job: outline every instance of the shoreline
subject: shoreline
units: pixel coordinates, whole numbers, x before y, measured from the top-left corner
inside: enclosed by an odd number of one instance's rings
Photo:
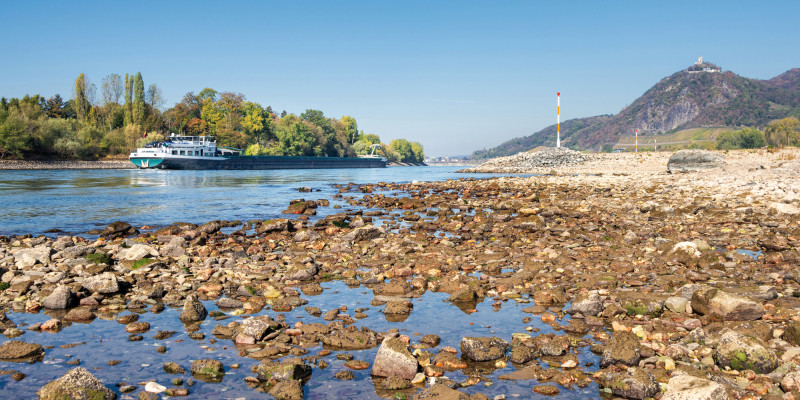
[[[136,167],[127,159],[125,160],[101,160],[93,161],[71,160],[0,160],[0,170],[72,170],[95,169],[133,169]]]

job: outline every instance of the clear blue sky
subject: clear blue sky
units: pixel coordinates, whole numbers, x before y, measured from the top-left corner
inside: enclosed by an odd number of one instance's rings
[[[428,155],[456,155],[494,146],[512,138],[528,135],[555,122],[555,92],[562,91],[562,120],[617,112],[662,78],[692,64],[699,57],[746,77],[768,79],[800,64],[800,30],[797,25],[800,2],[676,1],[662,2],[568,1],[366,1],[186,1],[131,2],[85,1],[5,2],[0,20],[5,36],[0,64],[0,96],[15,97],[31,94],[71,96],[76,75],[84,73],[99,87],[104,75],[142,72],[146,84],[155,83],[162,88],[169,108],[188,91],[198,92],[206,87],[242,93],[250,100],[298,114],[311,107],[330,116],[352,115],[365,132],[378,134],[386,142],[398,137],[422,142]]]

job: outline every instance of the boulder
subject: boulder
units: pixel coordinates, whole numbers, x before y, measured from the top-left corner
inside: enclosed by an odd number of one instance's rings
[[[413,397],[414,400],[469,400],[470,396],[465,393],[459,391],[451,388],[443,384],[437,383],[422,390]]]
[[[343,239],[348,242],[353,243],[377,238],[383,236],[386,232],[381,228],[377,227],[373,225],[367,225],[357,228],[345,235]]]
[[[606,343],[600,364],[602,368],[619,363],[631,366],[637,366],[640,360],[641,354],[641,348],[639,339],[634,333],[625,331],[615,332],[613,337]]]
[[[322,337],[322,343],[335,349],[348,350],[353,350],[373,348],[377,346],[377,339],[374,332],[361,332],[363,331],[352,332],[340,331],[335,331],[328,335]]]
[[[413,379],[417,372],[418,367],[418,363],[416,359],[409,351],[405,343],[396,338],[387,338],[383,340],[375,358],[371,374],[374,376],[385,377],[395,376],[405,379]]]
[[[213,359],[201,359],[192,361],[190,368],[191,374],[198,379],[208,382],[217,382],[221,381],[225,374],[224,367],[220,361]]]
[[[266,234],[274,232],[286,232],[290,230],[292,226],[288,219],[276,219],[264,221],[257,229],[257,233],[262,234]]]
[[[100,381],[85,369],[81,367],[77,367],[67,372],[65,375],[50,382],[43,386],[37,393],[40,400],[67,400],[71,399],[80,400],[90,399],[95,400],[113,400],[117,398],[117,394],[107,387]]]
[[[596,376],[601,387],[610,388],[613,394],[631,399],[642,399],[651,398],[660,392],[660,387],[655,377],[643,368],[629,368],[625,373],[601,373]]]
[[[183,309],[179,316],[180,321],[185,323],[196,322],[201,321],[205,319],[207,315],[207,311],[203,304],[199,301],[196,295],[190,294],[186,299],[184,303]]]
[[[687,305],[689,304],[688,300],[682,297],[668,297],[665,302],[665,307],[671,311],[677,313],[685,313]]]
[[[579,313],[585,316],[595,316],[603,310],[603,301],[597,291],[589,291],[577,295],[572,301],[571,308],[567,311],[571,314]]]
[[[110,238],[122,237],[130,235],[134,235],[140,232],[129,224],[121,221],[117,221],[110,224],[99,234],[103,237]]]
[[[705,379],[695,377],[688,375],[673,376],[669,381],[667,390],[663,395],[662,400],[729,400],[727,392],[723,386],[715,382]]]
[[[692,296],[691,304],[694,311],[699,314],[715,316],[727,321],[748,321],[760,319],[765,313],[765,309],[759,304],[751,300],[725,292],[715,288],[705,288],[695,291]]]
[[[78,258],[83,257],[94,252],[94,248],[90,246],[78,245],[67,247],[61,251],[62,256],[66,259],[74,259]]]
[[[201,234],[212,234],[218,232],[222,227],[222,222],[218,220],[214,220],[216,221],[211,221],[204,224],[197,228],[197,232]]]
[[[44,355],[44,348],[39,344],[33,343],[29,343],[22,341],[5,341],[0,347],[0,360],[7,361],[15,361],[19,359],[26,359],[38,357]]]
[[[387,302],[383,312],[385,314],[411,314],[413,307],[413,303],[406,301],[390,301]]]
[[[729,367],[735,370],[752,370],[762,374],[770,373],[778,367],[778,360],[776,354],[770,349],[760,340],[753,337],[743,335],[733,330],[726,330],[721,336],[714,355],[715,362],[721,367]]]
[[[68,286],[57,286],[50,295],[45,298],[43,305],[45,308],[54,309],[65,309],[70,307],[75,304],[75,297]]]
[[[316,264],[312,264],[312,265],[302,268],[297,269],[290,273],[287,279],[302,281],[308,280],[313,278],[318,272],[318,267]]]
[[[722,154],[705,150],[679,150],[670,157],[667,164],[667,170],[681,172],[701,170],[712,168],[718,168],[724,166],[725,162]]]
[[[281,362],[263,362],[256,367],[255,371],[259,380],[264,382],[272,380],[280,381],[287,380],[303,380],[311,376],[312,370],[310,366],[303,363],[296,363],[287,361]]]
[[[460,345],[463,356],[472,361],[488,361],[497,359],[503,357],[509,347],[508,342],[496,337],[463,337]]]
[[[42,246],[31,248],[25,248],[13,251],[14,260],[17,268],[29,268],[38,263],[47,265],[50,261],[50,257],[52,250],[48,247]]]
[[[81,284],[83,288],[84,288],[91,292],[103,294],[109,294],[119,292],[119,287],[117,279],[114,274],[106,272],[99,275],[92,276],[84,279]]]
[[[302,400],[304,393],[301,383],[296,380],[284,380],[280,381],[271,388],[268,393],[273,396],[277,400]]]
[[[122,249],[118,252],[116,256],[118,260],[137,261],[148,256],[157,257],[159,256],[158,251],[151,247],[143,244],[135,244],[129,248]]]
[[[93,320],[95,318],[95,314],[87,307],[79,307],[71,309],[64,317],[65,322],[66,321],[85,322]]]

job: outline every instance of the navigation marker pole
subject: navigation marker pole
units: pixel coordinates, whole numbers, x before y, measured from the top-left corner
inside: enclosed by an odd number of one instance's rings
[[[557,92],[557,148],[560,148],[560,92]]]
[[[654,152],[657,152],[657,137],[654,136]]]
[[[638,129],[636,129],[635,132],[636,137],[635,142],[635,152],[638,153]]]

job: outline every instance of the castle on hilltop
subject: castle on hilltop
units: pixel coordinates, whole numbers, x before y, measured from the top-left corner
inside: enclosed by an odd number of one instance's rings
[[[722,72],[722,69],[714,64],[703,62],[703,58],[701,55],[693,65],[685,70],[689,73],[698,73],[705,72],[709,73]]]

